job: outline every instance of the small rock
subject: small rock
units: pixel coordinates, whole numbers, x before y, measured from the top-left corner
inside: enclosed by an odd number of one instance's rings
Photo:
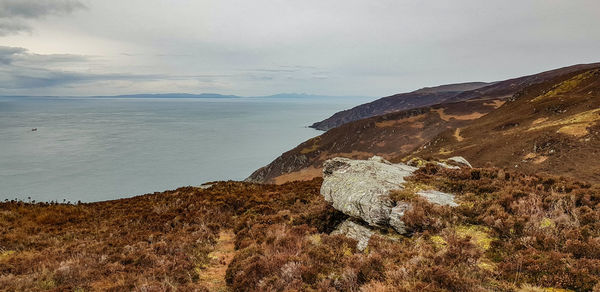
[[[372,230],[351,220],[352,219],[348,219],[337,226],[335,230],[330,235],[336,235],[341,234],[353,239],[357,241],[357,249],[362,252],[368,245],[369,240],[374,233]]]
[[[392,209],[389,218],[389,225],[400,234],[406,234],[410,232],[408,228],[402,219],[406,211],[410,210],[412,208],[411,204],[404,202],[398,202],[396,206]]]
[[[423,190],[416,193],[429,201],[431,203],[440,205],[444,206],[448,206],[455,207],[459,205],[454,201],[454,195],[434,190]]]
[[[450,161],[467,166],[470,168],[472,168],[472,166],[464,157],[460,156],[457,156],[449,158],[446,160]]]

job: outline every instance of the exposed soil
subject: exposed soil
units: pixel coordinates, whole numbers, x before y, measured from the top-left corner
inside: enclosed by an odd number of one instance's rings
[[[209,266],[200,273],[199,280],[200,282],[205,283],[206,288],[211,291],[221,292],[231,290],[226,286],[225,277],[226,271],[235,254],[235,234],[231,229],[227,229],[221,231],[213,252],[209,253],[209,258],[211,258],[211,262]]]

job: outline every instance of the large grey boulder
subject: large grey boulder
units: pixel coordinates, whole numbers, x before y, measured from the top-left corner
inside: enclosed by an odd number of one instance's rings
[[[334,208],[352,217],[359,218],[372,226],[382,227],[388,224],[390,213],[395,204],[389,197],[390,191],[401,189],[405,182],[404,178],[411,175],[417,168],[402,164],[392,164],[379,157],[375,156],[368,160],[354,160],[346,158],[334,158],[324,162],[323,176],[324,180],[320,190],[326,201],[332,204]]]
[[[418,168],[403,164],[393,164],[377,156],[375,156],[367,160],[355,160],[344,158],[335,158],[328,160],[324,163],[323,175],[324,179],[321,189],[321,193],[326,201],[332,204],[334,208],[356,219],[360,219],[370,226],[377,227],[393,227],[400,235],[410,232],[402,220],[404,213],[411,209],[411,202],[394,202],[389,196],[391,191],[403,189],[406,177],[410,176]],[[453,195],[433,190],[424,190],[415,193],[434,204],[457,206]]]

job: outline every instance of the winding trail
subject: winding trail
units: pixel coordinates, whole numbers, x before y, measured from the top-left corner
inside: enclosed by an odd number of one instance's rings
[[[207,269],[202,271],[202,275],[200,275],[200,279],[210,291],[230,291],[225,282],[225,274],[228,266],[235,254],[235,247],[234,243],[235,239],[235,233],[230,229],[225,229],[220,232],[218,240],[214,250],[210,255],[213,259],[212,263]]]

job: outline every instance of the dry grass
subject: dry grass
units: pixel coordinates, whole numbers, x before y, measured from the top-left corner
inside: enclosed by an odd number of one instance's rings
[[[583,82],[587,79],[592,78],[596,73],[597,75],[598,70],[591,70],[577,75],[569,79],[557,84],[552,88],[542,95],[538,96],[530,102],[538,102],[548,98],[550,98],[569,93],[575,89]]]

